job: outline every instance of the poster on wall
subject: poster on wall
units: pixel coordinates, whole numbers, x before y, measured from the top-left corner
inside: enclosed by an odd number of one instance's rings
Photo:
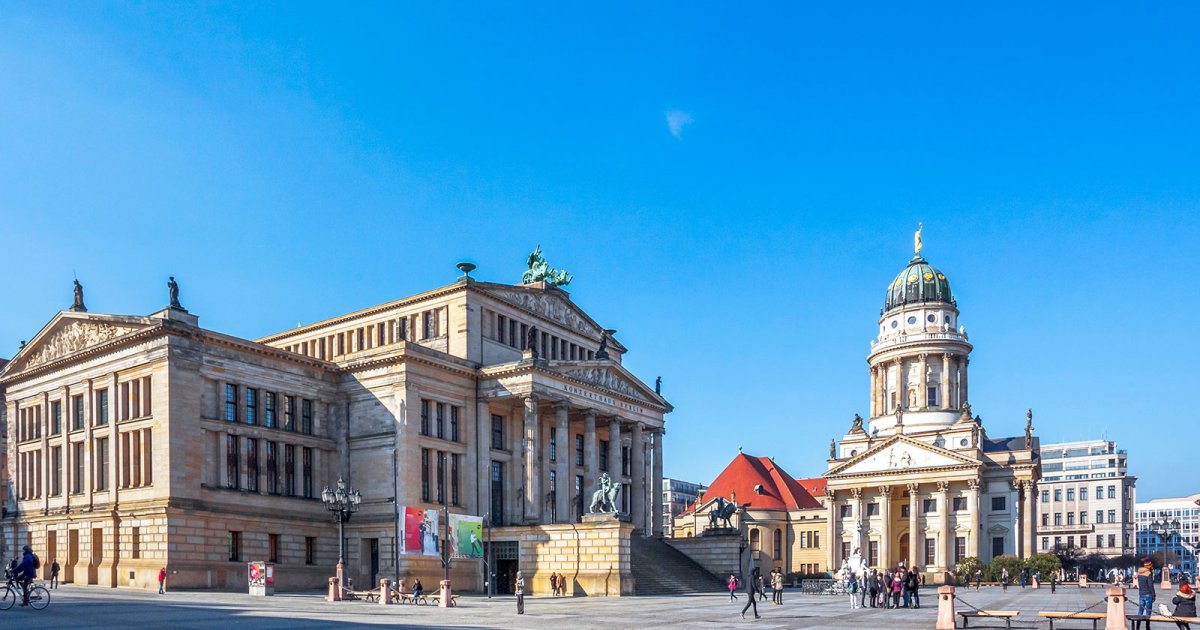
[[[439,511],[435,509],[422,510],[421,508],[407,507],[404,510],[404,521],[403,525],[404,539],[404,554],[409,555],[439,556],[438,541]]]
[[[483,521],[482,517],[456,514],[450,514],[449,518],[450,532],[450,539],[452,543],[451,552],[453,558],[482,558],[483,554],[482,539],[482,533]]]

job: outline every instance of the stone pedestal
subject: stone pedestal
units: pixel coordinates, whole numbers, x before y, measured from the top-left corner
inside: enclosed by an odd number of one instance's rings
[[[1031,581],[1032,588],[1034,589],[1038,589],[1040,584],[1040,581],[1035,577],[1033,577]]]
[[[711,536],[718,536],[739,535],[739,531],[735,528],[728,528],[723,527],[711,528],[711,527],[704,530],[698,535],[702,537]]]
[[[387,578],[381,578],[379,586],[380,593],[379,600],[379,605],[391,605],[391,580]]]
[[[619,522],[619,516],[615,513],[595,513],[593,514],[586,514],[582,516],[582,523],[614,523]]]
[[[333,602],[334,601],[341,601],[341,593],[339,579],[336,577],[330,577],[328,580],[328,584],[327,601]]]
[[[1079,588],[1088,588],[1088,580],[1086,575],[1081,574],[1079,578]]]
[[[439,606],[444,608],[453,606],[452,598],[451,585],[450,580],[440,580],[440,593]]]
[[[1125,589],[1120,587],[1110,587],[1106,589],[1107,606],[1106,615],[1105,630],[1124,630],[1126,627],[1125,608],[1126,603]]]
[[[1170,570],[1165,566],[1161,571],[1160,590],[1164,593],[1170,593],[1172,590],[1172,583],[1170,577]]]
[[[549,578],[552,573],[563,575],[567,582],[567,594],[571,596],[612,596],[633,595],[634,585],[631,564],[633,526],[609,515],[597,520],[590,519],[578,524],[550,524],[504,528],[504,536],[520,539],[520,562],[526,585],[526,594],[542,595],[550,593]]]
[[[398,583],[397,590],[401,593],[408,593],[407,578],[401,578]]]
[[[954,599],[955,588],[953,586],[946,585],[938,587],[938,612],[936,622],[934,626],[935,630],[954,630],[956,626]]]

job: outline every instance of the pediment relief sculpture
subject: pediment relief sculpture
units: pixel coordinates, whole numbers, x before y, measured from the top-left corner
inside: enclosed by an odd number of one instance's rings
[[[613,370],[606,368],[593,367],[591,368],[581,368],[569,369],[561,372],[565,375],[587,383],[601,387],[642,400],[647,400],[641,391],[618,374]]]
[[[830,471],[834,474],[855,474],[871,472],[882,472],[978,464],[975,460],[950,453],[939,452],[930,446],[902,440],[897,440],[881,445],[871,452],[865,453],[844,468]]]
[[[106,322],[94,322],[72,321],[61,328],[44,341],[41,340],[25,362],[25,367],[35,367],[58,359],[62,357],[105,342],[133,331],[134,328],[116,326]]]
[[[525,291],[498,290],[494,292],[497,297],[531,311],[590,337],[599,335],[600,331],[583,317],[561,297],[548,294]]]

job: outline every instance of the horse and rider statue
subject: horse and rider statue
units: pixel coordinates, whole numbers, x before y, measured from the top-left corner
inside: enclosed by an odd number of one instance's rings
[[[727,529],[732,528],[731,521],[732,516],[737,513],[738,509],[737,504],[731,501],[727,501],[724,497],[717,497],[712,506],[709,512],[709,528],[714,529],[718,528],[718,521],[723,521],[723,527]]]
[[[620,489],[620,483],[612,480],[608,473],[602,473],[597,483],[589,509],[589,514],[614,514],[618,512],[616,499]]]

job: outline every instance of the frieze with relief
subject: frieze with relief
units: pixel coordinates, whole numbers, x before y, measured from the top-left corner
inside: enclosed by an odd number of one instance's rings
[[[563,374],[581,381],[642,400],[647,400],[645,396],[636,388],[609,368],[581,368],[565,370]]]
[[[516,291],[495,291],[497,297],[527,309],[549,319],[588,336],[598,336],[600,331],[582,317],[561,298],[545,294]]]
[[[41,342],[25,363],[25,367],[33,367],[56,360],[62,357],[105,342],[135,330],[134,328],[116,326],[105,322],[90,322],[74,321],[63,327],[46,340]]]

